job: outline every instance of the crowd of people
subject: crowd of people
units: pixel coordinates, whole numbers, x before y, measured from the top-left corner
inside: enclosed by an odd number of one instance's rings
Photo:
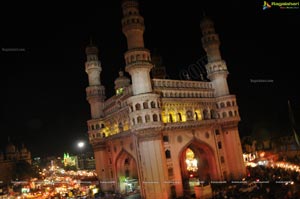
[[[233,181],[229,181],[225,186],[223,185],[212,184],[213,194],[212,199],[275,199],[300,199],[300,174],[295,171],[287,170],[280,168],[273,168],[263,166],[259,166],[255,167],[247,167],[247,177],[243,180],[246,182],[255,184],[255,188],[242,191],[243,183],[230,183]]]

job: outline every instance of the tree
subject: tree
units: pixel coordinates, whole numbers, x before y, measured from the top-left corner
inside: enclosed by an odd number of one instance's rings
[[[27,180],[34,177],[38,177],[38,174],[36,170],[32,168],[32,167],[27,161],[21,160],[16,163],[16,166],[14,170],[14,178],[20,180]]]
[[[65,168],[64,169],[67,171],[74,170],[72,171],[77,171],[77,167],[74,165],[67,165],[63,167]]]

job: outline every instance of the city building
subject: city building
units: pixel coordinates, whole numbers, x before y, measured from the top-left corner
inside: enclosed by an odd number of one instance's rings
[[[267,139],[263,140],[258,140],[253,137],[247,136],[242,138],[242,145],[244,160],[246,162],[257,162],[261,160],[259,159],[264,159],[272,161],[286,161],[294,163],[299,163],[300,161],[299,147],[295,138],[295,135],[287,133],[286,135],[280,136],[271,137]]]
[[[24,144],[19,148],[15,146],[12,142],[8,141],[8,143],[6,147],[4,152],[0,152],[0,185],[10,183],[13,179],[13,175],[14,175],[17,162],[21,161],[25,161],[31,164],[31,153],[24,145]]]
[[[290,135],[286,134],[288,135],[273,138],[271,141],[272,143],[272,148],[271,148],[273,152],[278,154],[280,159],[296,161],[296,159],[299,163],[300,153],[300,148],[297,144],[297,142],[294,135]]]
[[[63,164],[64,162],[64,168],[83,170],[94,170],[95,168],[95,163],[94,154],[89,153],[91,152],[88,152],[77,155],[69,155],[69,153],[64,153]]]
[[[64,153],[63,163],[64,167],[64,168],[68,168],[77,169],[79,168],[78,163],[78,157],[76,156],[70,156],[69,153]]]
[[[78,163],[79,169],[86,170],[95,170],[95,160],[93,152],[89,152],[91,151],[87,152],[78,156]]]
[[[90,105],[91,119],[87,121],[89,138],[94,151],[96,166],[96,171],[101,184],[102,191],[130,192],[136,190],[140,191],[142,198],[152,199],[157,198],[176,198],[184,195],[186,190],[191,189],[191,182],[197,180],[210,182],[220,180],[241,179],[246,173],[238,129],[240,119],[235,95],[230,93],[227,82],[228,70],[219,50],[220,42],[218,35],[215,31],[213,20],[205,16],[200,23],[202,34],[202,46],[206,51],[208,63],[205,65],[209,81],[176,80],[166,79],[165,68],[161,65],[152,63],[150,51],[144,46],[144,40],[143,36],[145,28],[143,17],[139,13],[139,6],[137,0],[123,0],[122,5],[123,14],[122,23],[122,30],[127,39],[128,50],[124,54],[125,64],[125,71],[131,75],[129,79],[123,71],[119,71],[119,76],[115,81],[115,95],[107,99],[105,93],[105,86],[101,84],[101,75],[102,67],[98,55],[98,48],[91,44],[86,49],[87,60],[85,64],[85,69],[88,76],[89,85],[86,89],[87,99]],[[153,66],[159,66],[159,70]]]

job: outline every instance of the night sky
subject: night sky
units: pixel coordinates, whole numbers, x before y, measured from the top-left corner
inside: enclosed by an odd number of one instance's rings
[[[120,68],[124,69],[125,65],[123,55],[126,50],[126,39],[121,30],[121,21],[122,13],[120,1],[108,1],[97,1],[98,5],[83,1],[71,7],[58,4],[28,5],[6,5],[1,11],[0,64],[1,68],[0,77],[1,98],[0,109],[0,149],[4,149],[9,135],[11,141],[17,144],[24,143],[32,152],[33,156],[61,155],[65,152],[78,152],[76,145],[77,140],[87,140],[87,129],[86,122],[90,117],[89,105],[85,98],[85,87],[89,86],[84,66],[86,60],[84,50],[91,36],[99,49],[99,55],[102,65],[101,81],[106,88],[107,98],[114,94],[113,86]],[[146,30],[144,35],[146,47],[153,52],[154,48],[161,55],[170,79],[179,79],[179,74],[205,55],[201,42],[200,21],[204,12],[214,20],[216,30],[221,40],[221,53],[230,73],[228,79],[231,93],[236,94],[242,120],[239,127],[241,137],[247,135],[256,135],[260,137],[275,136],[292,134],[289,130],[287,100],[290,99],[298,130],[300,130],[300,91],[298,70],[300,66],[299,57],[299,32],[300,23],[299,10],[281,10],[274,8],[262,11],[262,2],[228,1],[161,1],[140,1],[141,14],[145,17]],[[252,83],[258,79],[272,81],[263,83]],[[18,49],[14,51],[6,50],[13,48]]]

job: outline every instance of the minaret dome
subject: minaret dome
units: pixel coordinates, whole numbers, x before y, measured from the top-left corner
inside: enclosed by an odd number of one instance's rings
[[[119,77],[114,81],[115,85],[116,95],[119,95],[123,93],[125,87],[129,86],[130,84],[130,79],[128,77],[124,76],[124,73],[121,69],[119,72]]]

